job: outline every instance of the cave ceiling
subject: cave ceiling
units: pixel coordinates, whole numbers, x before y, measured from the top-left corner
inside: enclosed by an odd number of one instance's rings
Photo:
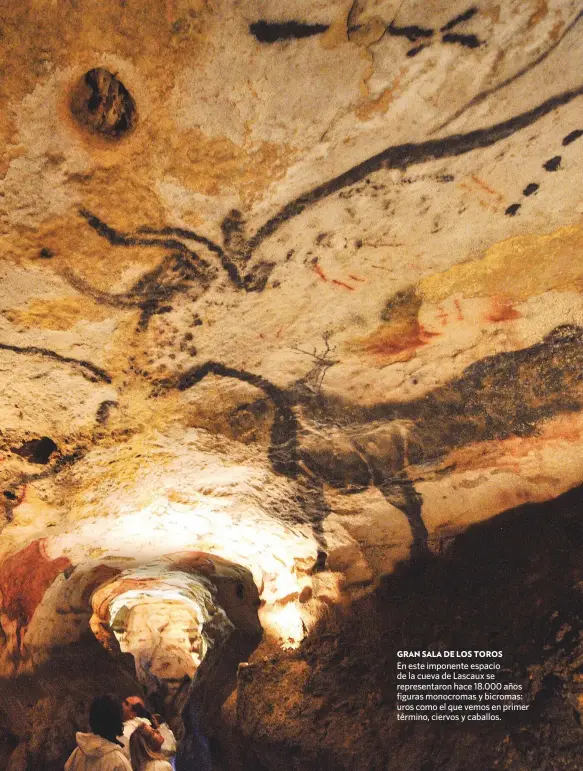
[[[583,294],[583,84],[581,72],[583,10],[570,0],[397,1],[157,0],[30,0],[4,3],[0,13],[2,60],[0,190],[0,468],[2,511],[0,583],[6,664],[19,669],[52,645],[73,641],[93,613],[86,601],[95,589],[125,572],[198,564],[211,571],[247,569],[276,621],[286,603],[313,596],[326,602],[361,591],[405,558],[423,559],[468,526],[519,504],[553,498],[583,480]]]

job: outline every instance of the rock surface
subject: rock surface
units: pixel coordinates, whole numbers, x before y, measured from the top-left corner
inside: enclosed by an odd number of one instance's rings
[[[173,617],[183,651],[184,675],[192,676],[192,629],[232,646],[231,664],[217,676],[226,695],[239,661],[265,636],[256,657],[286,650],[287,680],[301,683],[309,674],[295,650],[325,624],[330,606],[364,602],[407,560],[426,564],[463,532],[519,505],[552,500],[583,481],[583,262],[582,110],[583,11],[575,0],[485,0],[474,7],[456,0],[358,0],[233,2],[229,0],[80,0],[75,3],[7,0],[0,10],[2,64],[0,132],[0,510],[0,676],[18,682],[94,634],[118,655],[107,601],[99,615],[95,600],[128,576],[150,576],[164,601],[181,602]],[[206,609],[197,616],[163,577],[172,569],[210,594]],[[9,726],[4,743],[14,771],[23,770],[21,732]],[[257,761],[276,769],[280,749],[258,750]],[[157,651],[159,670],[178,678],[165,653]],[[148,663],[162,628],[152,622]],[[220,635],[214,617],[227,619]],[[241,704],[253,698],[246,685]]]

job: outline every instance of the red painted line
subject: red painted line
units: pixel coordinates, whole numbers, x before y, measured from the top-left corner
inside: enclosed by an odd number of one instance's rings
[[[332,283],[346,288],[347,289],[354,292],[354,288],[343,282],[334,279],[333,278]]]
[[[457,320],[459,321],[463,320],[463,316],[460,302],[456,299],[454,302],[457,310]]]
[[[312,267],[313,269],[322,280],[326,281],[328,280],[326,276],[319,265],[315,263]]]

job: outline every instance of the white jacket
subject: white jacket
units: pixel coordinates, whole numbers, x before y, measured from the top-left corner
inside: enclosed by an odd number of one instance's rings
[[[131,765],[119,746],[95,734],[77,732],[76,737],[78,746],[73,752],[65,764],[65,771],[132,771]]]

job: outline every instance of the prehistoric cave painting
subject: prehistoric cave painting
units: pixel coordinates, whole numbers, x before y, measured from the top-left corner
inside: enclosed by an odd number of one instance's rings
[[[296,39],[300,39],[324,33],[329,29],[329,25],[325,24],[311,24],[294,21],[278,22],[270,22],[262,20],[249,24],[249,31],[260,43],[272,43]]]
[[[116,294],[99,291],[70,271],[65,276],[79,291],[89,293],[97,302],[140,310],[140,328],[145,328],[152,315],[171,311],[170,301],[176,294],[192,290],[206,291],[218,274],[218,268],[200,256],[183,242],[201,243],[217,259],[220,267],[235,287],[247,292],[262,291],[274,266],[272,262],[261,261],[249,268],[249,263],[256,250],[284,224],[329,197],[384,169],[403,169],[432,160],[454,157],[493,145],[508,138],[583,94],[583,85],[551,97],[537,106],[497,124],[469,132],[420,142],[392,146],[305,193],[285,205],[250,236],[246,236],[243,217],[236,211],[231,212],[222,222],[223,247],[190,229],[171,227],[156,229],[145,226],[130,234],[118,232],[86,209],[79,212],[90,227],[115,248],[136,246],[166,249],[169,253],[156,268],[142,276],[127,292]],[[414,538],[414,554],[427,553],[427,532],[421,516],[421,499],[405,469],[414,463],[408,429],[401,420],[413,421],[416,435],[422,435],[423,457],[437,457],[455,446],[455,440],[472,433],[473,422],[461,423],[457,412],[445,420],[441,414],[441,400],[427,401],[419,405],[378,405],[379,415],[374,419],[374,411],[364,420],[397,421],[383,440],[392,459],[389,472],[364,449],[355,451],[367,459],[355,462],[360,474],[378,487],[389,500],[407,515]],[[297,384],[296,391],[285,392],[258,376],[213,362],[192,369],[179,379],[178,388],[189,388],[209,373],[244,380],[263,391],[276,408],[269,458],[275,470],[295,480],[298,500],[302,503],[305,519],[312,527],[320,549],[318,565],[323,566],[326,547],[322,524],[328,513],[323,487],[324,482],[334,485],[334,476],[327,471],[327,477],[312,471],[298,448],[299,425],[295,410],[317,404],[313,393]],[[0,348],[27,355],[44,356],[80,369],[82,376],[96,382],[111,382],[110,375],[92,363],[62,356],[48,349],[0,344]],[[503,410],[504,417],[499,425],[486,409],[482,434],[476,429],[468,441],[490,438],[485,428],[498,425],[498,438],[521,434],[515,416],[524,414],[528,401],[520,398],[513,413]],[[81,448],[69,454],[60,456],[40,473],[22,476],[20,485],[54,474],[83,457],[88,448]],[[99,408],[96,420],[99,425],[106,420],[111,404],[108,400]],[[464,381],[460,380],[452,398],[457,410],[463,402],[460,391]],[[580,408],[578,396],[574,407],[556,404],[558,397],[552,401],[554,412]],[[437,438],[444,432],[453,437],[441,441],[441,450],[428,454],[427,447],[440,444]],[[433,402],[438,418],[424,417],[426,405]],[[564,145],[582,135],[577,131],[565,136]],[[534,422],[549,416],[543,411],[533,417]],[[342,411],[352,414],[355,410],[349,405],[342,405]],[[9,491],[17,502],[21,494]],[[533,383],[541,380],[532,372]],[[563,397],[569,390],[563,389],[559,396]],[[496,403],[496,395],[492,392],[492,403]]]
[[[11,448],[12,452],[24,458],[32,463],[40,465],[46,465],[49,461],[51,456],[58,450],[58,446],[50,437],[44,436],[44,437],[33,439],[23,442],[20,446]]]
[[[450,31],[472,18],[479,10],[475,7],[471,7],[453,18],[438,30],[416,25],[396,26],[392,20],[378,36],[376,43],[385,34],[398,37],[406,37],[411,43],[416,43],[420,40],[427,41],[407,51],[407,56],[414,56],[426,47],[440,34],[442,44],[457,44],[470,48],[477,48],[483,43],[473,34],[462,34]],[[249,32],[261,43],[273,43],[309,37],[324,33],[330,28],[330,24],[310,24],[291,20],[283,22],[272,22],[264,20],[260,20],[249,25]],[[353,12],[348,17],[348,39],[357,39],[363,25],[352,23]]]
[[[111,378],[105,370],[87,361],[64,356],[49,349],[33,346],[25,346],[25,347],[8,344],[0,343],[0,350],[5,350],[20,354],[50,358],[62,363],[70,365],[79,370],[81,375],[87,380],[91,382],[98,382],[111,383]]]
[[[455,16],[438,30],[415,25],[397,26],[392,21],[386,28],[386,33],[392,36],[405,37],[412,43],[424,42],[416,45],[407,52],[407,57],[413,57],[424,49],[440,35],[441,42],[445,44],[457,44],[469,48],[476,48],[483,44],[475,34],[454,32],[451,31],[472,18],[479,10],[475,7],[470,7],[465,11]],[[351,32],[358,30],[358,25],[349,28],[349,37]]]
[[[12,632],[6,637],[13,637],[17,647],[12,653],[17,656],[23,653],[23,639],[35,611],[47,590],[58,576],[71,566],[70,560],[64,556],[53,560],[48,557],[45,546],[46,539],[40,539],[32,542],[22,550],[5,559],[0,565],[0,621],[5,632]]]
[[[215,268],[176,238],[147,238],[143,236],[123,234],[111,228],[90,212],[81,209],[80,214],[86,219],[90,227],[114,246],[129,247],[133,246],[160,247],[167,249],[169,253],[160,264],[137,280],[127,292],[117,294],[100,291],[89,284],[69,270],[64,270],[64,276],[71,285],[79,291],[89,295],[97,302],[121,308],[135,308],[140,310],[139,329],[145,329],[152,315],[166,313],[172,309],[170,302],[175,294],[195,286],[200,287],[202,291],[207,289],[216,273]]]
[[[317,568],[324,567],[327,552],[322,523],[330,512],[324,496],[324,484],[346,493],[358,493],[372,485],[377,487],[387,500],[407,516],[413,539],[412,556],[418,559],[429,554],[428,533],[422,517],[422,498],[414,485],[432,474],[436,464],[456,448],[480,442],[532,436],[539,430],[540,423],[557,415],[579,412],[583,406],[583,328],[565,324],[555,329],[539,343],[521,350],[486,357],[467,368],[461,375],[419,399],[407,402],[390,402],[364,407],[315,391],[300,380],[285,391],[258,375],[210,361],[162,384],[165,389],[187,390],[209,375],[241,380],[260,389],[274,405],[269,457],[273,470],[293,480],[302,491],[305,520],[311,524],[319,549]]]
[[[144,275],[126,292],[115,294],[98,290],[68,269],[63,272],[63,276],[75,289],[90,296],[97,302],[121,308],[135,308],[140,310],[139,330],[145,329],[153,315],[166,313],[172,310],[171,302],[174,295],[194,289],[203,292],[207,290],[217,275],[217,269],[187,246],[183,241],[192,241],[200,243],[219,258],[222,267],[230,280],[236,287],[249,292],[263,290],[275,263],[260,261],[248,273],[243,273],[248,260],[242,257],[243,249],[232,249],[242,243],[243,222],[240,213],[234,210],[225,218],[221,226],[225,247],[221,247],[192,230],[169,227],[157,230],[146,226],[141,228],[134,234],[125,234],[114,229],[86,210],[81,210],[80,214],[87,220],[89,226],[113,246],[131,247],[138,246],[163,248],[171,251],[160,264]]]
[[[562,155],[556,155],[542,163],[542,168],[547,172],[557,172],[561,167],[562,159]],[[562,145],[566,147],[578,139],[583,135],[583,130],[574,130],[565,136],[562,141]],[[537,193],[540,188],[540,183],[532,182],[526,185],[522,192],[524,197],[529,197]],[[509,216],[515,216],[522,206],[521,202],[517,202],[512,204],[505,210],[505,214]]]
[[[166,390],[176,388],[181,391],[188,390],[210,374],[240,380],[254,386],[263,392],[274,406],[274,412],[268,456],[274,471],[294,480],[296,484],[296,497],[303,513],[303,519],[299,521],[296,515],[283,509],[280,513],[281,518],[293,525],[305,523],[310,526],[319,550],[316,563],[316,569],[324,568],[327,547],[323,527],[323,522],[330,512],[323,491],[322,484],[302,470],[298,453],[298,433],[300,428],[296,414],[286,392],[266,379],[258,375],[211,361],[193,368],[177,378],[172,378],[157,384],[157,390]]]
[[[217,257],[221,267],[236,288],[249,292],[263,290],[276,263],[261,260],[247,270],[250,260],[259,246],[278,231],[284,224],[325,199],[365,179],[375,172],[385,169],[405,169],[428,161],[454,157],[491,146],[506,139],[583,94],[583,85],[551,97],[536,107],[494,125],[469,132],[421,142],[392,146],[305,193],[285,205],[247,238],[241,212],[234,210],[222,221],[223,247],[190,229],[176,227],[154,228],[143,226],[132,234],[119,232],[85,209],[79,212],[91,228],[116,248],[137,246],[168,249],[169,253],[158,266],[141,277],[129,291],[117,294],[98,290],[69,270],[63,274],[72,286],[99,302],[117,307],[141,310],[139,329],[145,329],[152,315],[169,312],[172,308],[170,303],[175,294],[195,289],[202,292],[207,290],[217,275],[216,268],[183,242],[190,241],[201,244]]]

